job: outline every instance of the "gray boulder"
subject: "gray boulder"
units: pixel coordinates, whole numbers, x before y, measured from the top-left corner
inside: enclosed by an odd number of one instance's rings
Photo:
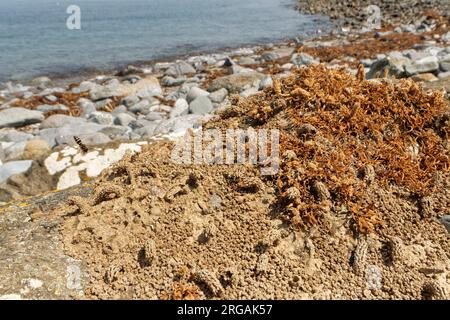
[[[38,94],[40,96],[47,96],[56,93],[64,93],[66,90],[63,88],[59,87],[55,87],[53,88],[49,88],[45,89]]]
[[[130,94],[132,95],[129,95],[122,100],[122,102],[125,106],[130,107],[136,104],[140,101],[139,97],[135,94]]]
[[[402,58],[398,57],[386,57],[381,59],[380,59],[373,63],[369,71],[366,75],[367,79],[373,79],[378,75],[383,76],[386,68],[390,77],[394,76],[397,78],[401,78],[405,76],[405,65],[411,61],[407,58],[403,57]]]
[[[96,87],[98,85],[94,83],[89,81],[84,81],[82,82],[81,82],[78,88],[80,92],[85,92],[90,91]]]
[[[150,126],[155,123],[154,121],[150,121],[145,119],[137,119],[139,120],[132,121],[129,125],[130,128],[134,130],[148,126]]]
[[[149,112],[145,117],[144,119],[150,121],[152,121],[161,120],[166,117],[166,114],[161,112]]]
[[[127,107],[123,105],[121,105],[117,106],[114,110],[112,110],[111,114],[115,115],[116,116],[122,113],[127,113],[128,111]]]
[[[450,71],[445,71],[447,72],[442,72],[438,74],[438,79],[445,79],[450,78]]]
[[[0,165],[0,183],[4,182],[9,179],[12,175],[14,175],[26,172],[31,166],[33,161],[31,160],[26,160],[22,161],[15,161],[6,163],[2,165]]]
[[[93,101],[104,100],[102,99],[111,98],[117,96],[121,96],[123,93],[122,86],[117,82],[112,82],[106,86],[96,85],[90,90],[90,99]]]
[[[122,96],[128,96],[132,94],[136,94],[139,98],[143,99],[145,98],[149,99],[152,97],[157,96],[162,94],[162,89],[159,82],[158,78],[151,76],[149,76],[134,83],[123,86],[122,91]]]
[[[250,87],[252,88],[249,88],[241,92],[240,95],[245,98],[249,97],[258,93],[258,88],[254,87]]]
[[[437,57],[433,56],[428,56],[430,57],[423,58],[419,60],[414,61],[411,63],[405,65],[405,70],[407,75],[410,76],[421,73],[436,72],[439,68],[439,62]]]
[[[310,55],[306,53],[296,53],[292,55],[291,62],[294,65],[298,67],[303,65],[307,66],[320,63],[320,60],[316,59]]]
[[[442,36],[441,38],[443,41],[450,42],[450,31],[445,34],[443,35]]]
[[[450,78],[444,78],[437,81],[427,82],[423,83],[423,86],[425,89],[440,90],[444,89],[447,93],[450,93]]]
[[[185,99],[190,90],[194,87],[198,87],[198,84],[194,82],[184,82],[176,92],[179,93],[180,97],[183,94]]]
[[[27,141],[33,138],[33,135],[31,134],[19,131],[3,131],[5,132],[0,132],[0,141],[9,142],[16,142]]]
[[[28,141],[19,141],[21,142],[16,142],[14,143],[10,146],[4,149],[5,156],[5,160],[8,161],[16,160],[20,160],[24,159],[22,158],[27,142]]]
[[[193,74],[197,73],[196,72],[195,68],[186,62],[184,61],[178,61],[167,69],[164,74],[167,76],[177,77],[181,75]]]
[[[228,67],[228,74],[232,74],[243,73],[253,72],[254,70],[250,68],[248,68],[238,65],[234,63],[232,65]]]
[[[69,116],[60,114],[56,114],[49,117],[42,122],[40,126],[41,129],[53,128],[57,128],[67,126],[78,125],[86,123],[86,120],[82,118]]]
[[[188,103],[192,102],[192,101],[201,96],[208,96],[209,94],[209,92],[202,89],[198,87],[194,86],[192,87],[191,87],[187,95],[186,99]]]
[[[271,88],[273,85],[273,80],[271,76],[265,76],[261,81],[259,85],[259,90],[263,90],[267,88]]]
[[[246,66],[256,64],[256,60],[250,57],[241,57],[238,62],[241,65]]]
[[[150,123],[143,127],[138,128],[133,132],[143,138],[146,137],[151,137],[155,135],[155,131],[158,126],[159,126],[159,122],[150,122]]]
[[[450,61],[446,62],[441,62],[440,65],[440,69],[445,72],[446,72],[450,71]]]
[[[234,74],[218,78],[212,81],[212,82],[208,88],[208,92],[213,92],[218,90],[224,88],[231,94],[240,93],[244,88],[248,86],[253,86],[254,82],[258,82],[266,75],[256,72],[251,72],[247,73],[242,73]]]
[[[211,101],[208,97],[204,96],[199,96],[189,104],[189,109],[190,113],[198,115],[201,115],[209,113],[213,110],[213,106]]]
[[[129,108],[129,111],[134,113],[137,114],[137,113],[142,114],[146,114],[151,110],[149,110],[151,106],[150,107],[150,102],[147,100],[143,100]]]
[[[223,88],[221,89],[220,89],[210,93],[208,97],[212,102],[217,103],[222,103],[228,95],[228,93],[227,89]]]
[[[54,111],[67,111],[70,109],[64,105],[60,104],[55,105],[51,105],[43,104],[45,105],[40,105],[37,107],[36,108],[37,111],[45,112]]]
[[[97,101],[94,103],[96,110],[102,110],[109,106],[113,101],[112,99],[108,98],[106,99],[105,99]]]
[[[188,79],[184,76],[183,76],[175,78],[171,76],[164,76],[161,80],[161,84],[164,86],[169,87],[182,85]]]
[[[450,71],[450,54],[448,54],[444,56],[439,60],[440,64],[440,69],[445,72]]]
[[[155,109],[151,111],[156,111],[170,113],[172,111],[173,107],[166,105],[162,104],[154,107],[156,108]]]
[[[170,113],[170,118],[172,118],[187,114],[188,114],[189,110],[189,106],[188,102],[184,99],[183,98],[179,98],[175,103],[173,108]]]
[[[114,116],[111,114],[107,112],[103,112],[97,111],[92,113],[91,113],[88,118],[88,121],[102,125],[112,125],[114,121]]]
[[[289,48],[280,48],[270,51],[263,53],[261,56],[262,59],[267,62],[271,62],[280,59],[290,56],[291,56],[294,51],[294,48],[293,48],[287,47]]]
[[[59,100],[58,99],[56,96],[52,95],[48,95],[44,97],[46,98],[45,99],[50,102],[54,102],[53,103]]]
[[[6,109],[0,111],[0,128],[11,127],[20,127],[31,124],[42,122],[44,119],[42,112],[33,110],[29,110],[24,108],[18,107]]]
[[[115,124],[117,125],[124,126],[128,126],[131,122],[136,120],[135,116],[130,115],[132,114],[125,113],[121,113],[117,115],[114,121]]]
[[[81,110],[81,117],[86,117],[90,114],[96,111],[96,109],[95,105],[91,100],[84,98],[80,98],[77,103]]]

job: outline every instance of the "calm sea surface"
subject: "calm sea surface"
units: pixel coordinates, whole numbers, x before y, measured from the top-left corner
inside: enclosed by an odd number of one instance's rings
[[[11,79],[24,79],[45,74],[68,73],[91,68],[102,70],[132,61],[144,61],[198,51],[280,40],[297,36],[311,36],[317,28],[325,29],[328,19],[302,15],[294,10],[295,1],[289,0],[68,0],[55,1],[45,0],[0,0],[0,81]],[[69,16],[66,12],[69,5],[78,5],[81,10],[81,30],[69,30],[66,26],[66,21]]]

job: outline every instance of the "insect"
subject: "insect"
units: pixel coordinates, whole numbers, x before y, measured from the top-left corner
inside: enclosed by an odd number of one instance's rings
[[[80,148],[83,153],[87,153],[88,152],[88,148],[86,146],[81,140],[79,137],[75,136],[73,137],[75,141]]]

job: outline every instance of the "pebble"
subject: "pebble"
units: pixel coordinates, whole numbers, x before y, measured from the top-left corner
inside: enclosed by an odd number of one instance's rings
[[[247,86],[252,86],[254,82],[260,81],[266,75],[256,72],[249,73],[244,73],[234,74],[218,78],[212,81],[212,82],[208,88],[208,91],[211,92],[224,88],[231,94],[240,93]]]
[[[320,61],[319,60],[314,58],[310,55],[306,53],[296,53],[292,55],[291,62],[294,65],[298,67],[303,65],[307,66],[320,63]]]
[[[209,94],[209,92],[202,89],[198,87],[194,86],[189,90],[186,99],[188,103],[192,102],[192,101],[201,96],[208,96]]]
[[[4,148],[5,158],[6,161],[18,160],[22,160],[23,159],[23,155],[27,141],[19,141],[21,142],[16,142],[12,143],[9,147]]]
[[[15,161],[4,163],[4,164],[0,166],[0,183],[4,182],[5,181],[13,175],[23,173],[27,171],[31,166],[32,164],[32,160],[24,160],[20,161]]]
[[[429,57],[423,58],[419,60],[412,61],[411,63],[405,65],[405,70],[407,75],[410,76],[420,73],[436,72],[439,68],[439,62],[436,56],[429,56]]]
[[[208,97],[204,96],[199,96],[189,104],[189,112],[193,114],[200,115],[206,114],[209,113],[213,110],[213,106],[211,101]]]
[[[179,98],[175,103],[173,108],[170,112],[170,118],[174,118],[179,116],[188,114],[189,110],[189,106],[188,101],[182,98]]]
[[[40,126],[41,129],[55,128],[59,128],[67,126],[78,125],[86,123],[86,120],[82,118],[78,117],[74,117],[66,115],[60,114],[56,114],[49,117],[42,122]]]
[[[150,110],[150,102],[147,100],[143,100],[129,108],[129,112],[130,111],[136,114],[147,114]]]
[[[18,107],[14,107],[6,109],[0,111],[0,128],[11,127],[20,127],[31,124],[42,122],[44,119],[42,112],[33,110],[29,110],[24,108]]]
[[[105,112],[96,111],[96,112],[91,113],[88,118],[88,121],[102,125],[112,125],[114,122],[114,117],[111,113]]]
[[[32,134],[14,130],[12,131],[8,131],[0,132],[0,141],[9,142],[16,142],[25,141],[29,140],[33,138]]]
[[[269,62],[284,58],[290,56],[291,56],[294,51],[294,49],[289,47],[285,48],[281,48],[275,49],[271,51],[266,52],[261,55],[261,57],[264,61]]]
[[[222,103],[228,95],[228,93],[227,89],[223,88],[221,89],[220,89],[210,93],[208,97],[212,102],[217,103]]]
[[[438,74],[438,78],[441,79],[445,79],[450,78],[450,71],[446,71],[448,72],[442,72]]]
[[[259,90],[263,90],[267,88],[269,88],[273,86],[273,80],[271,76],[265,76],[261,81],[259,85]]]
[[[121,113],[117,115],[114,121],[115,124],[122,126],[128,126],[131,122],[136,120],[135,116],[132,115],[127,113]]]
[[[136,104],[140,101],[139,97],[135,94],[130,94],[132,95],[129,95],[122,100],[122,104],[126,106],[126,107],[130,107]]]
[[[179,61],[174,64],[171,65],[164,73],[166,76],[177,77],[181,75],[191,74],[195,74],[196,70],[188,63],[184,61]]]
[[[66,107],[67,106],[61,104],[55,105],[51,105],[43,104],[45,105],[40,105],[36,107],[36,110],[43,112],[56,111],[67,111],[70,109]]]
[[[150,121],[152,121],[161,120],[165,118],[166,114],[161,112],[149,112],[145,117],[144,119]]]
[[[161,83],[164,86],[170,87],[175,86],[177,86],[182,84],[188,79],[184,76],[176,78],[175,78],[171,76],[166,76],[162,78]]]
[[[77,103],[81,110],[81,117],[88,117],[91,113],[96,111],[96,108],[93,102],[88,99],[84,98],[80,98]]]

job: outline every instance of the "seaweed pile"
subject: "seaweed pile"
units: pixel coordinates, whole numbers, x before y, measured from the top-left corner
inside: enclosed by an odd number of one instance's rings
[[[17,107],[21,107],[26,108],[32,110],[36,109],[39,105],[47,105],[54,106],[63,105],[67,107],[67,109],[56,110],[48,111],[44,113],[45,117],[48,117],[54,114],[61,114],[73,116],[79,116],[82,114],[82,110],[78,104],[79,98],[86,98],[89,96],[89,92],[75,93],[70,91],[64,92],[54,92],[52,95],[56,97],[55,101],[48,100],[45,96],[35,95],[28,99],[17,99],[11,106]],[[103,108],[99,108],[99,110],[111,112],[113,110],[120,104],[121,97],[112,97],[111,101],[106,104]]]
[[[360,232],[373,232],[376,225],[381,223],[372,204],[367,202],[367,186],[375,182],[383,186],[391,184],[406,188],[421,199],[436,191],[437,177],[450,169],[450,158],[448,140],[450,132],[450,114],[442,93],[438,92],[427,93],[411,80],[397,81],[390,79],[365,80],[362,67],[358,78],[342,71],[330,70],[323,66],[314,66],[309,68],[297,69],[293,75],[280,81],[274,79],[275,85],[261,94],[248,99],[235,98],[234,117],[229,117],[230,109],[224,112],[228,122],[238,118],[257,127],[282,128],[281,147],[284,157],[276,183],[280,194],[279,204],[285,206],[286,215],[296,225],[304,227],[319,223],[324,211],[329,211],[331,203],[346,205]]]

